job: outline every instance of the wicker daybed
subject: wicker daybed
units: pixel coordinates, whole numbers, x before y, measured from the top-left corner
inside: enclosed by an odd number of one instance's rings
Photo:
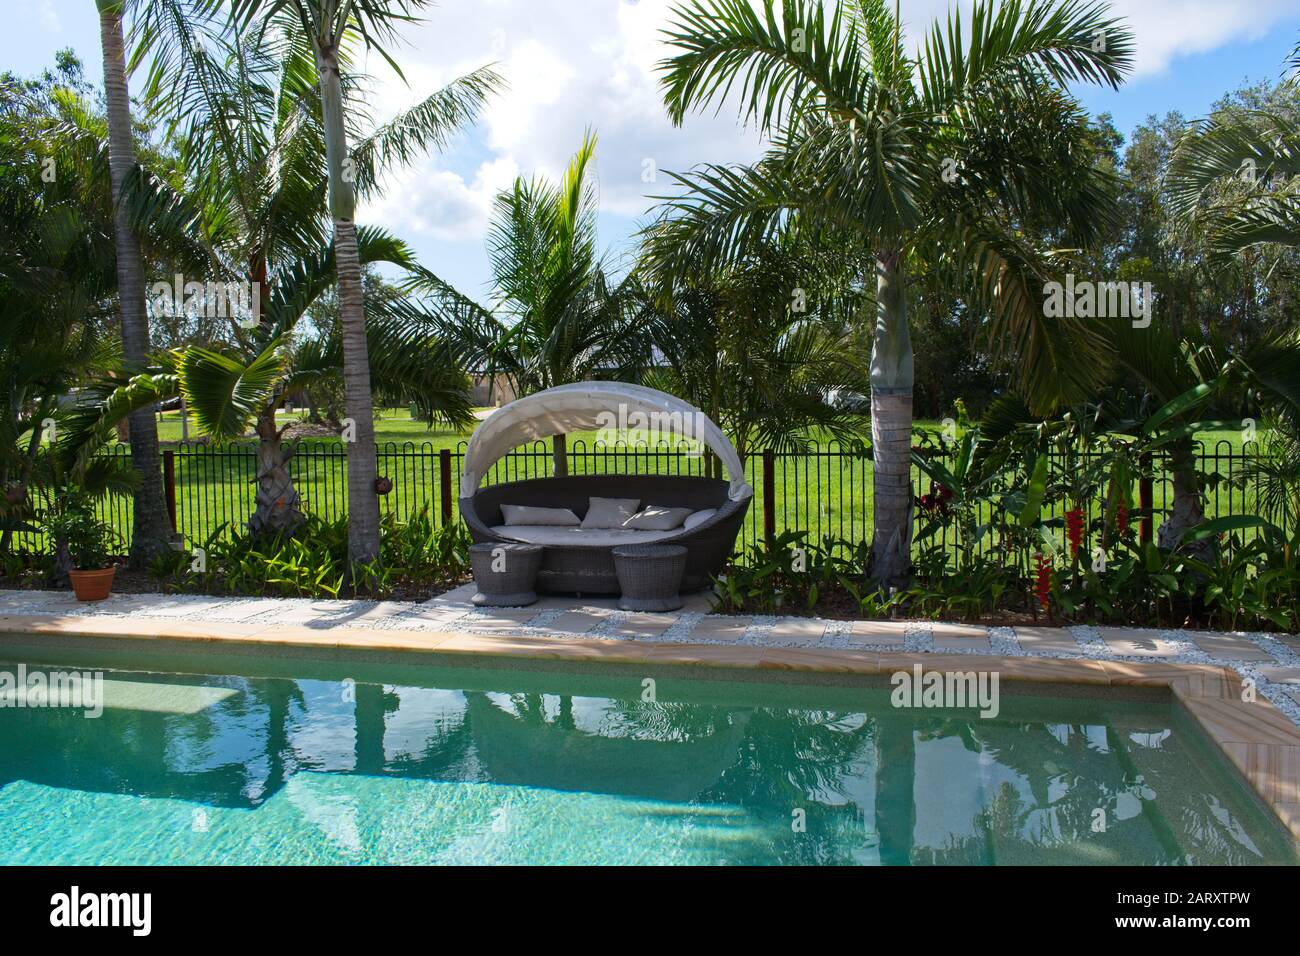
[[[675,544],[688,548],[681,590],[687,592],[707,588],[729,559],[752,498],[752,489],[744,481],[740,457],[720,429],[697,409],[678,398],[656,390],[623,383],[592,382],[558,387],[523,398],[498,410],[475,431],[466,450],[458,504],[474,543],[523,542],[544,545],[544,554],[535,589],[547,593],[620,594],[612,549],[623,544]],[[652,421],[658,431],[671,431],[702,442],[720,459],[731,480],[681,475],[575,475],[532,479],[479,487],[482,478],[496,461],[517,445],[573,431],[604,429],[612,423]],[[705,512],[692,527],[661,531],[506,525],[501,505],[565,508],[584,519],[592,498],[638,499],[640,505],[690,509],[694,513]]]

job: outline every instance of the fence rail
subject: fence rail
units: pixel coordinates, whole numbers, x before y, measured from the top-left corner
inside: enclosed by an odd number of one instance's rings
[[[804,530],[815,543],[829,537],[851,543],[870,539],[873,507],[871,449],[833,443],[795,452],[761,452],[746,459],[744,476],[756,492],[737,545],[743,552],[766,535]],[[256,461],[253,445],[182,443],[163,452],[168,507],[175,527],[191,545],[204,541],[215,531],[226,535],[246,524],[254,509]],[[414,442],[388,443],[377,447],[378,473],[392,480],[392,490],[381,498],[381,508],[401,519],[425,509],[445,522],[459,520],[455,500],[459,492],[465,442],[452,449]],[[568,448],[569,473],[706,475],[705,457],[666,445],[656,447],[592,444],[577,439]],[[302,498],[303,509],[329,521],[346,514],[346,453],[340,445],[306,441],[298,443],[288,465]],[[1242,471],[1255,454],[1220,440],[1213,449],[1197,447],[1197,464],[1203,474],[1219,476],[1206,492],[1206,512],[1211,516],[1253,513],[1254,491],[1241,482]],[[485,481],[495,483],[550,476],[554,465],[550,445],[541,441],[513,450],[494,465]],[[1160,513],[1172,496],[1172,481],[1163,462],[1155,463],[1155,478],[1142,487],[1142,505]],[[101,504],[101,516],[127,541],[131,530],[131,501],[116,497]],[[17,535],[17,546],[37,549],[45,546],[40,534]],[[928,479],[914,467],[913,482],[917,495],[928,487]],[[117,447],[108,453],[129,462],[129,448]],[[1096,515],[1101,503],[1092,501],[1087,509],[1089,519]],[[1153,525],[1145,521],[1142,535],[1149,537]],[[950,547],[956,543],[949,538],[940,543]]]

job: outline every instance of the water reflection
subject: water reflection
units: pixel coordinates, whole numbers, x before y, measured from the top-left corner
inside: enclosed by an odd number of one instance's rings
[[[109,696],[103,717],[90,721],[71,711],[0,709],[0,823],[5,783],[25,781],[60,790],[178,799],[210,807],[255,810],[284,792],[297,773],[488,784],[617,797],[626,814],[658,815],[682,830],[681,838],[717,862],[939,864],[1004,863],[1243,863],[1291,861],[1290,844],[1206,749],[1163,706],[1109,707],[1104,717],[1072,702],[1007,707],[996,721],[941,712],[891,710],[884,692],[839,690],[834,709],[816,709],[778,694],[751,685],[726,702],[640,698],[633,692],[548,693],[534,678],[523,691],[290,679],[132,674],[123,678],[162,696],[188,682],[234,690],[198,712],[143,710]],[[328,801],[301,790],[287,794],[302,815],[348,853],[366,850],[345,788]]]

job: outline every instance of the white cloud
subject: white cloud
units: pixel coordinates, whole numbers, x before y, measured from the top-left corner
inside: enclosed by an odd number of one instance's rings
[[[428,163],[403,172],[391,178],[384,196],[363,206],[358,214],[361,221],[381,223],[404,239],[423,236],[446,241],[480,242],[486,231],[493,197],[512,183],[520,171],[509,156],[482,163],[469,183],[458,173]]]
[[[16,23],[38,22],[45,32],[61,32],[63,28],[59,15],[52,0],[18,0],[16,9],[10,11],[9,19]]]
[[[1294,0],[1152,0],[1110,0],[1110,16],[1124,19],[1136,40],[1133,78],[1164,72],[1177,57],[1208,52],[1232,42],[1258,39],[1280,22],[1297,14]],[[914,49],[935,18],[946,18],[951,5],[947,0],[903,0],[901,12]],[[960,3],[964,21],[968,24],[971,2],[964,0]]]
[[[457,157],[431,157],[417,172],[392,179],[384,200],[370,208],[400,235],[409,230],[431,235],[483,236],[490,197],[480,190],[505,187],[515,173],[558,177],[589,127],[598,135],[597,164],[602,210],[635,217],[644,213],[670,184],[663,170],[684,170],[701,161],[744,161],[758,155],[757,136],[738,128],[734,112],[691,117],[679,130],[666,117],[653,65],[665,53],[658,32],[668,19],[669,0],[574,2],[563,0],[490,0],[486,3],[448,2],[428,12],[428,23],[405,31],[407,45],[397,53],[411,89],[393,77],[383,76],[372,105],[378,119],[386,119],[453,77],[494,60],[510,87],[486,109],[477,138],[488,151],[477,170],[462,176],[446,171]],[[656,182],[642,181],[650,162],[658,173]],[[484,215],[468,216],[471,205]]]
[[[1295,0],[1238,0],[1228,3],[1223,0],[1115,0],[1112,5],[1115,15],[1125,17],[1137,40],[1135,78],[1165,71],[1177,57],[1208,52],[1232,42],[1258,39],[1279,22],[1296,14]]]
[[[508,90],[497,98],[484,116],[489,132],[488,143],[491,149],[513,153],[530,150],[530,144],[546,136],[545,128],[557,110],[563,110],[573,95],[577,79],[575,69],[539,39],[528,38],[516,46],[509,47],[497,68],[509,85]]]

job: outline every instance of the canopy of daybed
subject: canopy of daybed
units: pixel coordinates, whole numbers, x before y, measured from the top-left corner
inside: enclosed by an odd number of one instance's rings
[[[526,443],[564,433],[608,429],[647,429],[657,434],[666,432],[701,442],[718,456],[730,479],[729,498],[739,501],[752,495],[752,489],[745,481],[739,454],[720,428],[699,410],[678,397],[650,388],[620,382],[586,382],[552,388],[520,399],[497,410],[476,429],[466,449],[460,492],[461,497],[472,497],[490,467],[513,448]]]

